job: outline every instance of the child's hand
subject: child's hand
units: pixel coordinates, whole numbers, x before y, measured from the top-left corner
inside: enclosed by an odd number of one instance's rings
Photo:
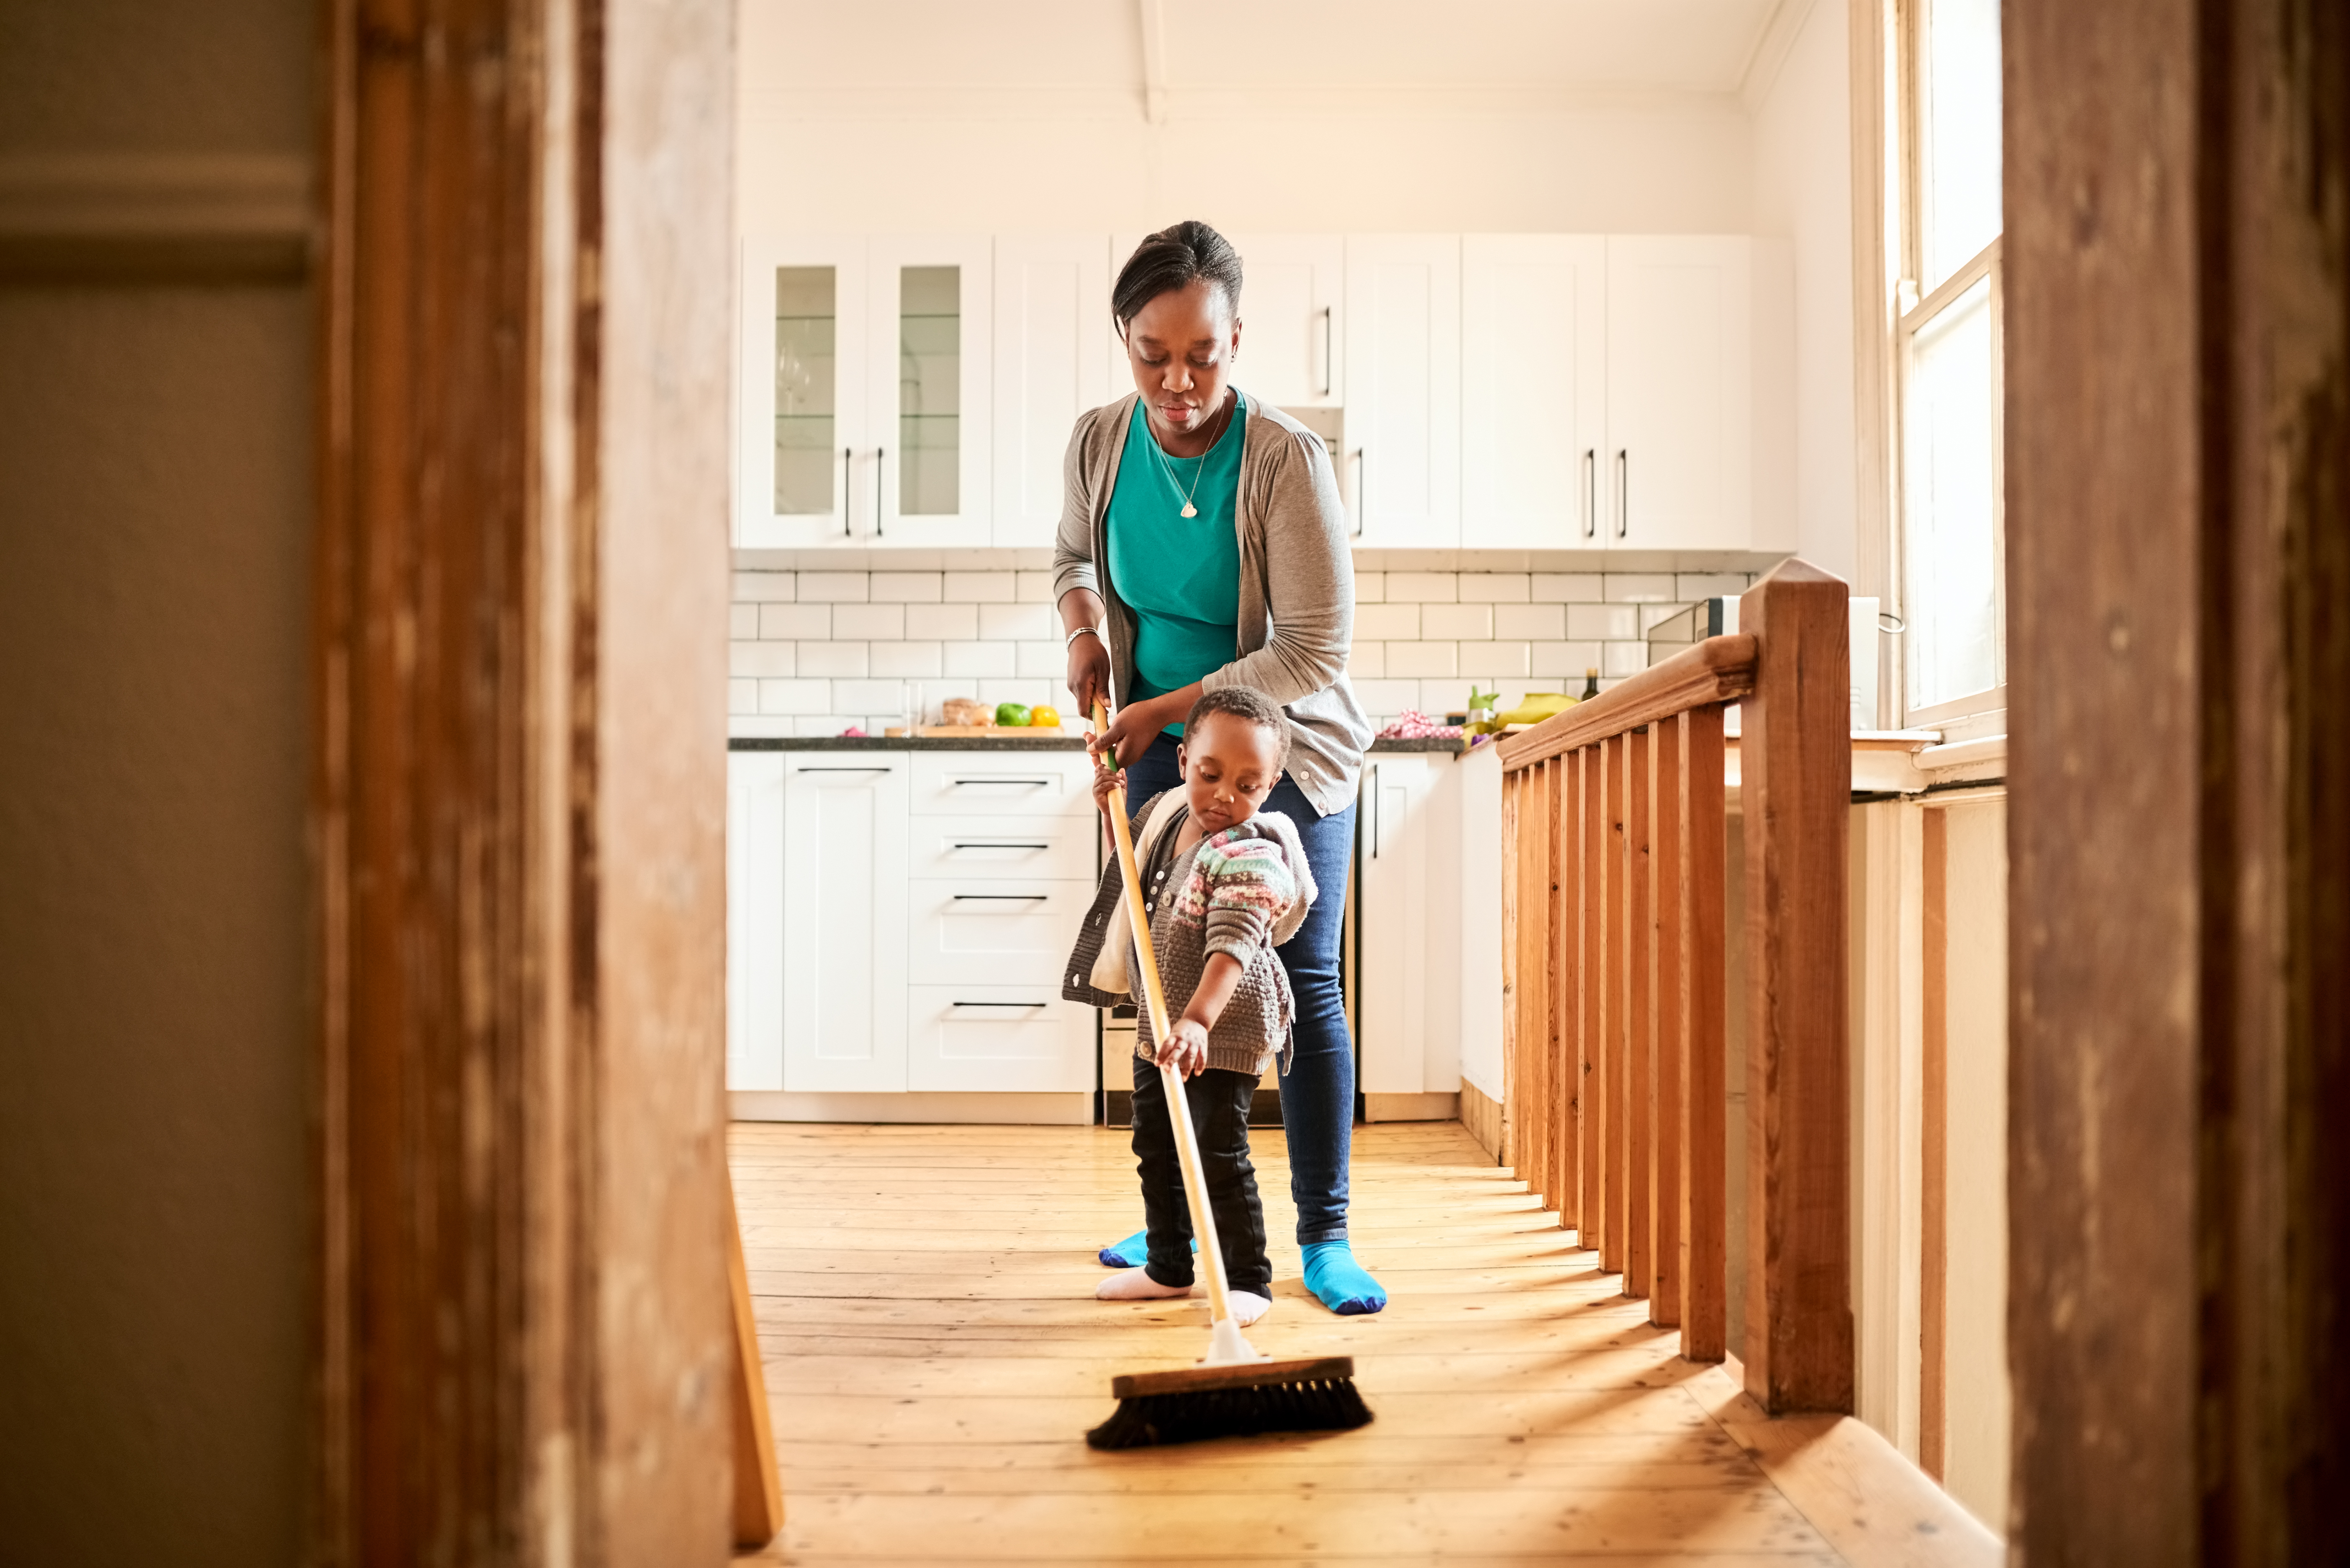
[[[1185,1016],[1175,1021],[1167,1038],[1160,1044],[1156,1059],[1162,1065],[1171,1067],[1180,1078],[1188,1079],[1196,1076],[1206,1065],[1209,1038],[1207,1026]]]
[[[1127,778],[1123,770],[1109,772],[1097,769],[1093,778],[1092,790],[1097,809],[1106,818],[1110,813],[1109,796],[1112,789],[1124,790]]]

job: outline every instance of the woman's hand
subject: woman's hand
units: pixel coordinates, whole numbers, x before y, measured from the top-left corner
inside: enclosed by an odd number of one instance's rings
[[[1156,1059],[1160,1065],[1170,1067],[1181,1078],[1191,1079],[1205,1068],[1209,1039],[1208,1027],[1187,1015],[1175,1021],[1167,1038],[1159,1045]]]
[[[1179,709],[1171,706],[1168,696],[1132,701],[1112,716],[1103,735],[1088,737],[1088,746],[1097,756],[1105,751],[1113,751],[1119,767],[1130,765],[1139,758],[1169,723],[1179,722],[1189,710],[1188,702]]]
[[[1075,700],[1077,712],[1089,716],[1097,701],[1107,708],[1112,698],[1110,658],[1106,645],[1099,634],[1077,635],[1069,644],[1066,682]]]

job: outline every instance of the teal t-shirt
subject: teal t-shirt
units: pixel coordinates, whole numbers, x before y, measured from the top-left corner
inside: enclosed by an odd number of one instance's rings
[[[1138,618],[1128,700],[1174,691],[1233,661],[1237,653],[1240,563],[1235,523],[1246,404],[1236,392],[1236,410],[1213,447],[1199,459],[1170,458],[1154,441],[1139,400],[1132,414],[1106,521],[1110,575],[1118,595]],[[1181,516],[1187,493],[1197,515]],[[1167,727],[1180,735],[1181,723]]]

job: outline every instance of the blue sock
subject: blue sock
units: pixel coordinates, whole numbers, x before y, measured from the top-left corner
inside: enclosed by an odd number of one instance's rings
[[[1100,1250],[1097,1254],[1098,1260],[1104,1266],[1111,1268],[1131,1268],[1142,1266],[1148,1260],[1147,1230],[1133,1234],[1120,1241]],[[1196,1254],[1198,1248],[1196,1239],[1191,1242],[1191,1250]]]
[[[1378,1313],[1388,1302],[1385,1289],[1354,1260],[1348,1241],[1341,1240],[1307,1245],[1303,1249],[1305,1282],[1310,1291],[1330,1310],[1340,1316]]]

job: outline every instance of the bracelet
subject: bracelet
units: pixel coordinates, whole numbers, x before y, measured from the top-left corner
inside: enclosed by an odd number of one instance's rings
[[[1072,647],[1078,637],[1091,635],[1098,639],[1100,634],[1097,628],[1090,626],[1085,626],[1077,628],[1070,633],[1065,641],[1065,651]]]

